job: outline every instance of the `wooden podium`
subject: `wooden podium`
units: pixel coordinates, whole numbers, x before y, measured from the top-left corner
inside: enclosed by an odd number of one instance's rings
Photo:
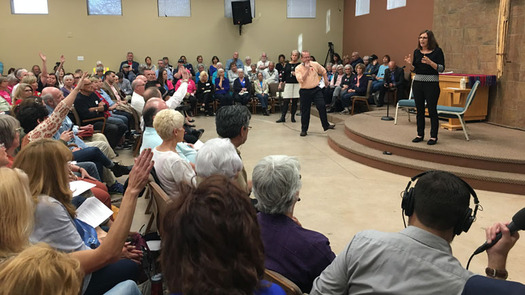
[[[439,75],[441,93],[438,101],[438,105],[461,107],[464,107],[467,96],[471,89],[460,89],[460,82],[464,75]],[[480,85],[477,90],[475,97],[464,116],[464,121],[478,121],[486,119],[488,111],[488,105],[489,87]],[[448,119],[448,123],[442,123],[440,127],[450,130],[461,130],[462,128],[458,119]]]

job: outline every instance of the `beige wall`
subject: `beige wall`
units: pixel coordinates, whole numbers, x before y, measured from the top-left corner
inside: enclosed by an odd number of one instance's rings
[[[344,49],[343,53],[349,55],[354,51],[359,51],[361,56],[375,54],[381,59],[383,55],[387,54],[401,66],[405,65],[403,60],[406,55],[413,52],[417,45],[417,38],[420,32],[426,29],[432,29],[434,0],[407,0],[407,6],[391,10],[387,10],[387,0],[370,0],[370,14],[355,17],[355,10],[356,0],[345,0],[344,17],[344,32],[343,45]]]
[[[332,41],[338,51],[342,48],[343,31],[343,0],[317,0],[317,19],[286,19],[286,0],[264,0],[255,1],[255,16],[252,24],[244,25],[242,36],[239,36],[238,27],[233,25],[232,19],[224,17],[224,0],[191,0],[192,18],[157,17],[157,0],[123,0],[123,16],[87,16],[86,0],[67,1],[63,0],[48,0],[49,15],[11,15],[10,1],[0,1],[0,19],[1,35],[3,40],[0,52],[0,59],[4,64],[4,74],[9,67],[29,67],[40,62],[38,56],[40,50],[47,55],[51,66],[63,53],[66,57],[65,69],[70,72],[77,68],[92,69],[98,59],[103,61],[104,65],[114,69],[125,59],[126,52],[130,50],[135,53],[135,59],[141,63],[148,54],[154,60],[167,55],[173,65],[180,55],[186,55],[190,63],[194,63],[198,53],[204,56],[205,63],[209,65],[212,55],[218,55],[222,62],[231,57],[233,51],[238,50],[242,59],[248,54],[257,61],[262,51],[267,51],[270,60],[277,60],[278,54],[283,53],[288,57],[291,50],[298,47],[298,36],[302,33],[303,49],[309,49],[312,55],[323,62],[328,49],[327,42]],[[326,18],[328,11],[330,12],[330,31],[327,33]],[[77,56],[84,56],[84,61],[77,61]]]

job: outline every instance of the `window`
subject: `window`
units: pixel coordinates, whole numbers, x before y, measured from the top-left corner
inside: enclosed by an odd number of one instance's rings
[[[370,12],[370,0],[356,0],[355,16],[359,16],[369,14]]]
[[[316,0],[287,0],[287,18],[316,18]]]
[[[88,15],[122,15],[122,7],[121,0],[87,0],[88,6]]]
[[[12,14],[48,14],[48,5],[47,0],[11,0],[11,6]]]
[[[191,17],[191,9],[190,0],[158,0],[158,17]]]
[[[225,17],[230,18],[232,18],[232,9],[231,2],[236,2],[240,0],[224,0],[224,11]],[[255,17],[255,0],[250,0],[250,6],[251,10],[252,18]]]
[[[396,8],[405,7],[406,5],[406,0],[387,0],[387,10],[391,10]]]

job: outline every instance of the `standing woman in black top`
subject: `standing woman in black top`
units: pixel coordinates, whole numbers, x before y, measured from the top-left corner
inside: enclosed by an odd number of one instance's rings
[[[417,137],[411,141],[416,143],[423,141],[425,129],[425,101],[426,101],[431,123],[430,138],[427,143],[429,145],[437,144],[439,123],[437,112],[437,103],[440,95],[439,78],[439,73],[444,71],[445,67],[444,55],[435,38],[433,32],[428,29],[419,34],[418,43],[418,48],[414,50],[413,61],[410,54],[405,58],[405,62],[407,62],[415,73],[413,85],[413,90],[417,111]]]
[[[283,72],[280,76],[279,90],[283,90],[282,94],[283,98],[281,104],[281,109],[282,114],[280,119],[276,121],[278,123],[285,122],[286,114],[288,110],[288,105],[291,100],[291,122],[296,122],[295,118],[295,114],[296,114],[299,96],[299,91],[300,87],[296,78],[295,73],[295,68],[300,64],[299,57],[300,59],[300,54],[298,50],[293,50],[291,54],[291,59],[284,67]]]

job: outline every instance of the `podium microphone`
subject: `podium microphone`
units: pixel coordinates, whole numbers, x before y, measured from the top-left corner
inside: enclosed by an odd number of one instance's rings
[[[511,234],[517,231],[521,230],[525,230],[525,208],[523,208],[515,214],[512,218],[512,222],[507,226],[511,233]],[[476,249],[477,250],[474,252],[474,256],[490,248],[494,245],[500,240],[502,236],[502,232],[499,232],[496,236],[496,238],[490,243],[485,242],[483,245]]]

